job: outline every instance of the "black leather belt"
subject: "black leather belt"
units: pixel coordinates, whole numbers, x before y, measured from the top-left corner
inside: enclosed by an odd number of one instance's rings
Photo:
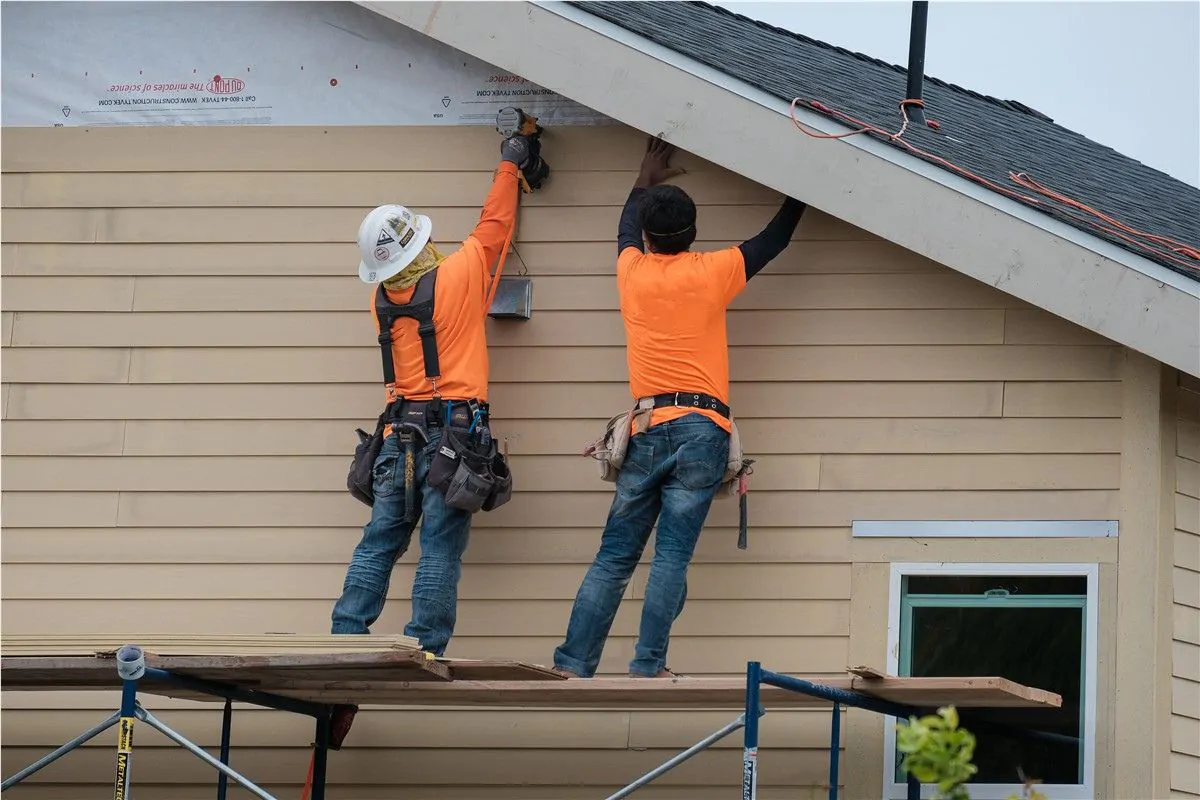
[[[679,407],[710,410],[715,412],[728,419],[730,415],[730,407],[715,397],[700,393],[675,392],[656,395],[652,397],[654,408],[671,407]]]

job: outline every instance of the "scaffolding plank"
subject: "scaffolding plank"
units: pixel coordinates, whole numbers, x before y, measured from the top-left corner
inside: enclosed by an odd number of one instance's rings
[[[285,633],[237,634],[109,633],[72,633],[68,634],[5,634],[0,650],[3,656],[36,656],[59,657],[110,654],[126,644],[136,644],[145,652],[163,656],[279,655],[287,654],[364,653],[418,650],[420,646],[415,638],[398,634],[384,635],[346,635]]]
[[[250,688],[312,702],[371,705],[488,707],[492,708],[733,709],[744,707],[745,681],[740,678],[706,678],[645,679],[625,678],[565,679],[536,666],[508,662],[464,661],[462,675],[504,669],[534,678],[530,680],[451,680],[453,667],[438,659],[421,658],[421,653],[267,657],[148,657],[148,663],[181,674]],[[926,710],[949,704],[962,708],[1058,708],[1062,701],[1059,695],[996,677],[933,678],[861,678],[840,676],[809,678],[823,685],[848,690]],[[121,685],[112,660],[92,658],[5,658],[0,661],[0,672],[5,690],[110,689]],[[780,708],[823,707],[828,702],[766,685],[761,688],[764,705]],[[192,692],[143,680],[139,691],[184,699],[203,699]]]
[[[449,667],[452,680],[459,681],[501,681],[524,680],[566,680],[565,676],[548,667],[514,661],[443,658],[438,660]]]

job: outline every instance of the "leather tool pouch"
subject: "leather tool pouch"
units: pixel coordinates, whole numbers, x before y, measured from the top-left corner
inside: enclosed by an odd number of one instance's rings
[[[383,441],[383,431],[388,410],[386,409],[378,418],[375,432],[369,435],[361,429],[355,428],[359,441],[356,447],[347,476],[347,489],[353,497],[369,507],[373,506],[374,499],[373,488],[373,468],[381,450]]]
[[[450,507],[470,512],[494,510],[510,501],[512,492],[512,476],[506,458],[499,450],[494,439],[485,446],[473,445],[465,428],[446,427],[432,459],[427,480],[428,485],[443,494],[446,502]]]
[[[738,496],[740,479],[744,471],[748,474],[748,461],[744,456],[740,440],[739,432],[735,421],[731,418],[731,431],[726,468],[722,481],[717,493],[718,498]]]
[[[624,462],[628,448],[632,424],[636,416],[644,426],[649,420],[649,416],[652,412],[652,407],[639,404],[630,410],[611,418],[606,424],[603,434],[584,449],[583,455],[590,457],[596,461],[601,479],[607,482],[615,482]]]

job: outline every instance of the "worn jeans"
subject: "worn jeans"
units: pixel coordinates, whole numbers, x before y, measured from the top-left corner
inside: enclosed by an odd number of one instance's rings
[[[395,562],[408,549],[417,520],[421,519],[420,554],[412,590],[412,616],[403,633],[418,640],[423,650],[442,656],[455,629],[458,587],[462,557],[468,543],[471,513],[449,507],[441,493],[425,484],[432,458],[442,434],[439,428],[430,429],[430,442],[414,454],[414,501],[418,512],[405,522],[405,464],[403,447],[394,431],[384,441],[373,468],[373,490],[375,498],[370,522],[364,527],[362,539],[355,549],[345,578],[343,592],[332,611],[332,634],[366,634],[382,612]]]
[[[684,608],[687,591],[686,573],[704,523],[726,467],[730,435],[703,415],[693,413],[655,426],[630,438],[626,458],[616,480],[616,490],[598,552],[578,591],[570,617],[564,643],[554,653],[554,666],[582,677],[593,677],[622,597],[658,519],[655,549],[645,592],[638,639],[629,673],[653,677],[665,668],[671,627]]]

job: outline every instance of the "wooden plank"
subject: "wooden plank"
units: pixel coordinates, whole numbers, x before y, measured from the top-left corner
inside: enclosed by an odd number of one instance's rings
[[[302,172],[54,172],[5,174],[2,186],[4,208],[96,208],[325,207],[358,207],[396,202],[397,186],[404,186],[404,202],[411,207],[480,207],[493,182],[493,170],[455,172],[393,171],[327,172],[319,175]],[[622,207],[637,177],[636,169],[601,172],[561,171],[556,168],[553,181],[547,182],[541,191],[522,198],[522,208],[561,206]],[[778,205],[784,198],[777,192],[729,171],[709,171],[681,176],[681,184],[697,204]]]
[[[249,312],[98,312],[89,314],[88,347],[226,347],[338,347],[361,348],[373,342],[373,325],[367,311]],[[837,345],[929,345],[999,344],[998,323],[1003,312],[996,310],[812,310],[756,311],[742,309],[728,312],[728,339],[734,346]],[[618,311],[556,311],[539,309],[531,319],[516,324],[503,320],[489,320],[487,332],[489,348],[522,347],[551,344],[566,346],[626,346],[625,330]],[[13,332],[17,347],[69,347],[81,344],[72,327],[73,314],[25,311]]]
[[[730,347],[730,378],[739,382],[816,381],[961,381],[1073,379],[1083,381],[1107,381],[1115,377],[1115,351],[1102,348],[1025,348],[1017,346],[844,346]],[[236,348],[138,348],[131,352],[130,383],[290,383],[303,374],[315,383],[362,383],[379,371],[379,347],[330,347]],[[627,379],[627,353],[624,346],[543,346],[507,347],[490,351],[490,367],[493,380],[545,383]],[[65,356],[62,377],[69,377],[72,362]],[[81,350],[76,357],[85,361],[87,350]]]
[[[745,451],[760,456],[772,454],[889,454],[1116,453],[1119,449],[1119,419],[984,418],[902,419],[783,419],[738,417],[738,425]],[[330,420],[161,420],[97,421],[11,420],[5,423],[2,443],[4,456],[105,455],[166,456],[348,456],[348,433],[365,422],[360,419]],[[608,418],[545,420],[511,419],[498,414],[492,418],[496,432],[508,439],[511,453],[578,456],[582,444],[595,437]]]
[[[173,564],[180,563],[321,563],[345,565],[362,534],[362,526],[322,528],[268,527],[256,528],[5,528],[3,534],[4,564],[57,563],[65,551],[71,553],[73,563]],[[737,536],[736,528],[708,526],[697,544],[692,563],[836,563],[850,560],[850,528],[768,528],[755,530],[753,546],[742,552],[733,546]],[[589,528],[525,528],[519,535],[483,533],[473,537],[463,559],[465,564],[538,564],[557,563],[586,565],[591,562],[599,542],[599,525]],[[642,555],[641,563],[648,563],[653,553],[652,540]]]
[[[448,667],[451,681],[487,682],[492,681],[553,680],[565,680],[565,676],[550,667],[541,666],[510,661],[491,661],[487,660],[442,658],[438,660]]]
[[[384,396],[382,387],[374,383],[353,384],[177,385],[13,385],[8,418],[26,420],[164,420],[358,420],[357,426],[377,418]],[[1002,398],[1001,382],[896,383],[892,382],[848,383],[793,382],[789,383],[731,383],[731,401],[740,418],[857,418],[1000,417]],[[544,383],[532,394],[526,384],[491,382],[488,399],[496,416],[508,419],[606,419],[631,403],[627,383],[614,382]],[[346,431],[348,441],[353,443],[353,424]],[[1107,385],[1097,384],[1097,392],[1108,393]]]
[[[743,707],[745,681],[695,677],[660,679],[609,678],[556,680],[539,673],[539,680],[473,681],[458,680],[420,684],[382,677],[389,670],[412,659],[413,653],[335,655],[309,656],[148,657],[148,663],[171,672],[237,683],[239,674],[253,669],[264,691],[276,691],[296,697],[356,696],[361,701],[379,702],[380,697],[396,698],[392,702],[436,706],[480,706],[538,708],[594,707],[642,709],[647,708]],[[1060,695],[1019,684],[1000,677],[871,679],[831,677],[818,679],[823,685],[862,693],[897,703],[927,708],[950,704],[963,708],[1055,708],[1061,706]],[[4,658],[0,663],[7,691],[37,689],[62,685],[110,688],[121,685],[111,662],[94,658]],[[764,706],[800,707],[825,705],[824,700],[764,685],[762,691]],[[341,669],[379,669],[381,678],[369,681],[339,679]],[[324,671],[327,677],[296,681],[290,678],[290,671],[300,669],[315,673]],[[140,684],[152,692],[157,682],[147,677]]]
[[[907,490],[948,491],[978,489],[1119,489],[1120,455],[1021,454],[947,455],[823,455],[820,459],[820,489],[825,490]]]
[[[330,243],[74,243],[0,243],[0,268],[5,276],[162,276],[167,263],[173,276],[320,276],[341,277],[352,273],[358,252],[354,243],[349,240]],[[949,269],[881,239],[858,241],[826,241],[809,239],[793,243],[771,262],[770,274],[943,273]],[[615,254],[612,242],[518,242],[510,269],[524,266],[531,275],[580,275],[613,276],[615,268]],[[448,255],[458,249],[460,240],[452,240],[439,224],[432,235],[441,250]],[[731,240],[706,239],[696,247],[701,250],[720,249],[736,245],[745,232]]]
[[[5,600],[5,637],[11,632],[43,635],[48,631],[102,628],[126,614],[133,614],[147,630],[171,629],[182,635],[204,633],[218,628],[222,633],[250,633],[261,629],[264,622],[294,630],[310,630],[329,618],[335,598],[321,599],[159,599],[152,603],[128,599],[106,600],[103,604],[84,599]],[[759,636],[825,637],[849,635],[849,602],[844,600],[689,599],[684,613],[671,629],[674,636],[718,637]],[[459,599],[455,637],[488,636],[500,631],[512,636],[562,636],[574,602],[569,597],[550,600],[513,600],[502,604],[492,600]],[[621,604],[611,630],[613,636],[632,637],[638,634],[643,600],[627,598]],[[411,609],[406,597],[388,603],[374,629],[381,631],[401,630],[409,621]],[[513,582],[519,582],[519,571],[513,568]]]
[[[108,599],[211,599],[214,585],[221,585],[223,599],[317,599],[331,602],[340,596],[345,565],[179,564],[168,570],[149,565],[28,564],[6,568],[2,599]],[[732,564],[712,565],[696,564],[689,571],[689,599],[782,599],[845,600],[849,598],[850,573],[849,564]],[[568,565],[480,565],[463,572],[458,595],[463,600],[512,600],[514,588],[520,586],[522,600],[573,600],[584,570]],[[387,597],[398,600],[409,598],[416,561],[411,557],[396,565]],[[630,597],[639,597],[649,568],[639,566],[628,591]]]
[[[158,208],[105,208],[73,209],[11,208],[5,210],[4,243],[55,243],[337,243],[353,236],[366,214],[374,207],[363,199],[356,206],[277,208],[252,207]],[[577,206],[539,206],[520,209],[515,238],[518,243],[571,241],[588,242],[614,241],[620,206],[591,207]],[[704,242],[748,239],[764,227],[778,210],[777,203],[757,205],[698,205],[696,227],[704,236],[699,249],[707,249]],[[482,196],[471,206],[419,207],[439,227],[439,240],[460,242],[472,233],[479,220]],[[824,214],[805,215],[792,237],[796,239],[863,239],[871,236]]]
[[[1004,417],[1036,417],[1119,418],[1121,414],[1120,382],[1021,382],[1009,381],[1004,388]]]

